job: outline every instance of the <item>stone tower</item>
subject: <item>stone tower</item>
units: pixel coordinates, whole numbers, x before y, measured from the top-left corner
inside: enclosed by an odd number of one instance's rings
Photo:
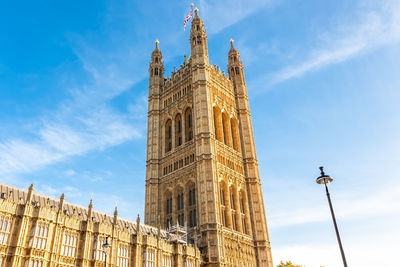
[[[183,227],[188,231],[189,242],[196,242],[202,252],[203,266],[253,266],[272,267],[272,260],[252,126],[243,66],[238,53],[231,40],[228,56],[228,77],[215,66],[209,65],[206,30],[196,8],[192,23],[190,36],[191,54],[189,58],[185,56],[181,66],[168,77],[164,77],[164,64],[157,42],[151,57],[149,72],[148,126],[147,145],[145,219],[145,223],[166,229]]]

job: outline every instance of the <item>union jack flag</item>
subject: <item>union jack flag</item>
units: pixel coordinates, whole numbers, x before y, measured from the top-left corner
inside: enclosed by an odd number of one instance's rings
[[[190,18],[191,20],[192,16],[192,12],[191,10],[185,19],[184,24],[184,31],[186,29],[186,25]]]

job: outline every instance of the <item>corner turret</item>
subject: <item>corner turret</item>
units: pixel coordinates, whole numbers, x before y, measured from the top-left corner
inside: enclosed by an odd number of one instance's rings
[[[32,183],[29,187],[27,196],[26,203],[32,204],[31,203],[33,198],[34,186]]]
[[[236,48],[234,46],[234,41],[230,38],[230,43],[231,47],[228,54],[228,68],[229,78],[233,81],[235,92],[235,93],[239,94],[243,94],[247,95],[247,91],[245,81],[244,73],[243,69],[243,65],[240,59],[240,55]]]
[[[202,20],[198,15],[198,10],[199,9],[195,8],[195,15],[192,21],[191,28],[190,40],[191,48],[191,58],[194,64],[199,63],[204,63],[208,64],[209,61],[208,58],[207,37],[206,32],[204,29],[204,24]]]
[[[160,50],[159,49],[159,42],[157,39],[155,42],[155,48],[151,56],[151,60],[149,68],[149,80],[150,78],[149,87],[149,96],[154,95],[159,95],[160,93],[160,88],[163,83],[164,77],[164,67],[162,59],[162,54]]]

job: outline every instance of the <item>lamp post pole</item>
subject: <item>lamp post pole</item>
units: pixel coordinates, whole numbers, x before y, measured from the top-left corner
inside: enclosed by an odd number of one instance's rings
[[[103,266],[107,267],[107,260],[108,250],[109,250],[111,246],[112,245],[108,243],[108,237],[106,237],[106,242],[102,245],[104,253],[105,253],[105,265]]]
[[[333,221],[338,242],[343,262],[344,267],[347,267],[347,264],[342,244],[337,224],[333,208],[331,201],[330,195],[327,184],[333,181],[333,178],[328,175],[325,174],[323,170],[322,166],[319,168],[321,172],[321,176],[318,177],[316,181],[319,184],[324,184],[329,205],[331,214]]]

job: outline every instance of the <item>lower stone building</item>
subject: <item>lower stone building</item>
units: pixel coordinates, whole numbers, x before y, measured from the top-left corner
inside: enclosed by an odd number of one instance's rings
[[[179,266],[190,267],[199,267],[201,262],[200,253],[195,240],[187,240],[184,227],[178,226],[171,227],[168,231],[159,228],[141,224],[139,216],[136,223],[119,218],[116,208],[113,217],[93,210],[92,200],[87,208],[82,207],[65,202],[63,193],[58,201],[57,200],[34,193],[34,185],[30,186],[28,191],[0,184],[0,267],[38,267],[73,266],[165,267]],[[105,242],[111,246],[107,250]]]

